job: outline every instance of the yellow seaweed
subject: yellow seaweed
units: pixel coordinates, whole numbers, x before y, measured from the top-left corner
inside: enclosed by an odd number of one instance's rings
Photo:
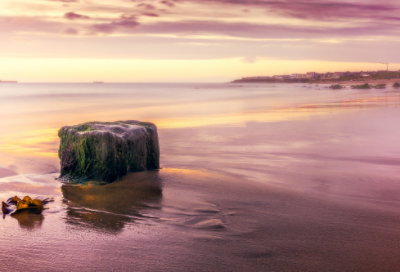
[[[12,202],[16,203],[21,200],[19,197],[15,196],[9,201]]]
[[[18,201],[16,205],[17,209],[16,211],[22,210],[25,209],[35,209],[38,211],[42,212],[44,208],[43,205],[42,201],[38,199],[34,199],[32,200],[29,196],[25,196],[22,200]]]
[[[3,214],[8,214],[14,212],[14,214],[22,210],[31,210],[35,212],[41,214],[44,209],[44,205],[45,205],[50,202],[54,201],[53,198],[48,197],[48,198],[42,200],[38,199],[33,199],[29,196],[25,196],[22,200],[19,197],[15,196],[11,198],[6,202],[2,202],[2,210]]]
[[[2,210],[3,214],[7,214],[11,212],[12,210],[10,209],[8,204],[3,201],[2,204]]]

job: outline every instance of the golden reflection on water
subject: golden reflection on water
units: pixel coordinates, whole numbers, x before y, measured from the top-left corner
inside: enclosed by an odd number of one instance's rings
[[[147,172],[132,173],[124,177],[120,180],[103,186],[83,186],[63,185],[61,189],[64,200],[67,205],[67,212],[66,223],[72,225],[77,225],[91,229],[113,233],[118,233],[124,228],[125,224],[146,216],[149,210],[154,210],[161,209],[163,193],[162,188],[162,178],[160,178],[158,171],[145,171]]]
[[[311,111],[310,108],[303,108],[299,107],[291,109],[279,109],[271,111],[258,111],[234,112],[225,114],[182,117],[172,118],[154,119],[149,121],[155,123],[159,129],[187,128],[218,125],[221,126],[245,126],[247,122],[277,122],[281,121],[308,120],[311,116],[331,114],[334,113],[330,110],[317,110],[317,108]],[[57,158],[58,132],[58,128],[45,128],[39,129],[27,127],[4,137],[1,140],[0,148],[2,152],[22,156],[28,153],[32,156]],[[49,151],[49,143],[53,143],[52,147]],[[336,111],[344,110],[341,108],[337,108]],[[76,120],[76,124],[82,121]],[[24,135],[24,137],[17,136]]]
[[[24,211],[19,211],[11,215],[11,217],[17,220],[20,227],[27,230],[32,231],[36,229],[40,229],[43,223],[44,219],[44,215],[30,210],[22,210]]]
[[[333,112],[329,109],[325,110],[316,110],[310,111],[309,108],[295,107],[297,108],[282,109],[278,109],[270,111],[253,111],[239,112],[221,115],[195,116],[184,118],[161,119],[153,121],[161,128],[167,128],[171,129],[176,128],[183,128],[207,126],[217,125],[226,126],[246,126],[246,122],[279,122],[283,121],[306,120],[313,116],[333,114]],[[342,111],[344,108],[337,108],[336,112]]]
[[[300,99],[301,103],[291,101],[290,97],[257,98],[245,97],[242,101],[239,97],[215,98],[215,101],[207,97],[200,101],[193,100],[186,103],[179,100],[174,104],[168,104],[160,98],[151,103],[151,99],[143,97],[133,106],[123,104],[130,100],[123,96],[101,97],[92,101],[90,94],[86,94],[88,100],[78,100],[72,94],[56,101],[48,100],[50,96],[44,95],[42,100],[35,98],[34,103],[28,98],[23,99],[19,108],[9,106],[0,110],[0,114],[12,114],[12,118],[3,118],[0,122],[1,131],[0,140],[0,154],[19,157],[27,156],[57,159],[58,139],[57,133],[59,128],[64,125],[70,125],[90,121],[111,121],[133,119],[138,119],[153,122],[161,129],[189,128],[207,126],[229,126],[244,127],[249,122],[274,122],[308,120],[315,116],[338,114],[351,110],[360,110],[373,107],[382,107],[390,105],[398,105],[400,97],[397,93],[391,95],[373,94],[369,92],[352,94],[353,98],[338,95],[337,99],[326,101],[321,101],[314,103],[306,103],[307,99],[313,100],[305,91],[305,97]],[[319,90],[318,96],[322,91],[326,95],[332,95],[331,90]],[[103,106],[107,100],[113,105]],[[320,96],[318,100],[328,99]],[[264,103],[266,107],[260,108]],[[0,163],[5,163],[1,159]]]
[[[39,129],[32,127],[25,127],[12,132],[1,139],[0,150],[3,152],[16,155],[25,155],[27,154],[36,156],[47,157],[56,157],[57,153],[54,152],[54,148],[49,150],[49,143],[58,142],[58,128],[45,128]]]
[[[20,215],[16,217],[7,216],[3,222],[3,237],[5,248],[18,244],[14,239],[19,239],[30,248],[44,245],[33,254],[23,255],[21,267],[27,267],[37,259],[42,263],[51,256],[56,256],[55,265],[68,261],[68,265],[55,267],[69,271],[71,261],[66,256],[81,257],[82,269],[87,266],[87,256],[99,251],[98,270],[103,264],[118,270],[115,265],[126,260],[136,268],[138,262],[131,257],[140,253],[146,265],[159,256],[161,270],[165,267],[164,260],[170,256],[179,268],[182,262],[175,259],[183,252],[190,252],[184,259],[204,256],[203,264],[208,262],[211,255],[215,257],[214,261],[237,261],[236,265],[242,264],[245,258],[232,258],[242,251],[251,259],[240,268],[244,270],[254,264],[254,256],[269,254],[272,245],[274,261],[289,252],[300,252],[299,260],[304,260],[304,240],[318,243],[310,249],[311,254],[329,245],[323,256],[332,256],[332,263],[338,262],[333,249],[343,252],[341,245],[354,238],[354,233],[359,233],[361,225],[369,228],[358,236],[358,248],[365,249],[374,244],[369,256],[387,256],[387,252],[376,253],[376,248],[387,248],[387,242],[394,241],[390,248],[396,248],[397,240],[383,230],[377,245],[373,234],[391,224],[394,231],[398,228],[395,218],[399,210],[398,153],[397,143],[400,133],[395,125],[398,114],[398,96],[387,97],[376,91],[372,91],[357,95],[327,90],[315,91],[298,101],[271,98],[270,103],[253,98],[242,103],[225,101],[208,108],[204,102],[196,111],[189,111],[198,104],[168,106],[118,109],[124,98],[114,99],[112,107],[107,107],[106,99],[92,103],[92,98],[88,99],[88,105],[94,107],[44,112],[32,105],[27,105],[25,118],[0,119],[0,170],[8,168],[20,174],[20,163],[13,163],[10,159],[19,156],[25,165],[43,167],[42,173],[57,172],[48,161],[59,164],[57,157],[58,140],[56,131],[62,126],[97,120],[106,121],[133,119],[152,121],[159,127],[164,170],[135,173],[106,186],[76,186],[62,185],[54,179],[57,175],[22,175],[0,178],[0,199],[6,199],[14,195],[52,195],[56,200],[42,216]],[[392,213],[384,221],[376,220],[383,209]],[[203,244],[205,234],[209,233],[218,238]],[[362,259],[365,252],[349,257],[349,265],[355,259]],[[50,100],[52,110],[65,104]],[[349,211],[343,207],[357,202],[357,208]],[[211,252],[228,253],[223,259]],[[110,242],[121,250],[109,250]],[[112,252],[111,261],[101,262]],[[332,233],[332,221],[336,229],[341,231]],[[213,107],[226,103],[222,110]],[[294,248],[293,243],[299,236],[298,246]],[[215,171],[218,175],[227,174],[224,179],[214,175]],[[275,246],[267,241],[280,241]],[[355,252],[351,245],[346,252]],[[9,268],[15,268],[15,262],[10,263]],[[249,180],[260,181],[260,186]],[[165,110],[176,107],[172,113]],[[306,122],[280,122],[310,120]],[[341,204],[330,206],[335,201]],[[293,260],[293,253],[287,259]],[[317,100],[313,95],[321,95]],[[328,238],[332,243],[324,243]],[[79,102],[79,107],[86,103]]]
[[[203,171],[191,169],[173,168],[164,168],[166,169],[162,169],[162,172],[166,174],[181,174],[197,176],[208,176],[211,174],[206,171],[202,170]]]

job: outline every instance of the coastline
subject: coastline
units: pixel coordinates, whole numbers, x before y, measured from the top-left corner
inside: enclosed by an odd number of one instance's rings
[[[396,82],[400,83],[400,78],[396,78],[392,79],[368,79],[346,80],[327,80],[305,81],[278,81],[280,80],[272,81],[255,81],[251,82],[243,81],[233,81],[229,83],[236,84],[275,84],[279,83],[292,84],[336,84],[348,86],[354,85],[358,85],[367,83],[375,85],[378,84],[387,84],[387,87],[390,87]]]
[[[395,78],[397,79],[363,79],[357,80],[333,81],[321,81],[316,83],[321,84],[336,84],[348,86],[355,85],[359,85],[367,83],[374,85],[381,84],[387,84],[387,87],[392,87],[393,84],[397,82],[400,83],[400,78]]]

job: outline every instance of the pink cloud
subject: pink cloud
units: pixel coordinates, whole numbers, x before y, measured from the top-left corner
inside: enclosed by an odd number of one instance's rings
[[[119,21],[113,21],[111,24],[114,26],[119,26],[127,28],[137,28],[140,24],[138,22],[130,20],[123,20]]]
[[[175,5],[173,2],[169,1],[161,1],[160,3],[165,5],[169,7],[174,7]]]
[[[358,0],[351,2],[336,0],[278,0],[274,1],[266,0],[194,0],[180,0],[176,2],[195,2],[199,4],[216,4],[227,7],[231,6],[241,6],[246,9],[251,8],[264,9],[272,13],[287,17],[292,17],[306,19],[329,20],[355,18],[376,18],[385,13],[391,13],[398,12],[399,7],[390,3],[385,3],[384,1],[376,2],[372,4],[362,0]]]
[[[71,3],[78,2],[78,0],[47,0],[49,1],[58,2]]]
[[[90,17],[88,16],[83,15],[72,12],[69,12],[64,14],[64,18],[71,20],[80,19],[90,19]]]
[[[125,32],[120,29],[135,29],[141,25],[138,22],[130,20],[122,20],[118,21],[113,21],[110,23],[99,24],[95,24],[90,27],[89,32],[91,34],[111,34],[117,32]]]
[[[91,34],[100,33],[104,34],[119,33],[130,34],[135,33],[194,35],[221,35],[234,37],[251,38],[279,39],[302,38],[316,39],[321,38],[350,38],[370,36],[398,36],[400,32],[400,18],[397,14],[400,7],[392,2],[376,2],[356,0],[350,2],[339,0],[203,0],[194,0],[189,2],[203,5],[204,10],[210,9],[208,14],[197,10],[180,10],[181,4],[190,0],[179,0],[147,1],[141,0],[133,1],[131,8],[119,5],[117,0],[114,5],[109,3],[105,5],[98,2],[94,3],[72,0],[57,0],[61,2],[77,2],[74,6],[75,12],[66,12],[63,17],[71,22],[54,22],[51,18],[41,17],[6,17],[0,18],[0,31],[9,33],[15,31],[55,33],[61,33],[74,35],[87,33],[88,29]],[[262,23],[262,16],[267,16],[271,13],[283,17],[291,17],[315,23],[292,25]],[[169,6],[172,11],[163,13],[163,17],[175,19],[156,23],[146,21],[141,24],[141,20],[144,16],[149,17],[160,17],[160,7]],[[247,16],[250,11],[255,16],[259,16],[260,23],[248,23]],[[340,20],[345,23],[340,25],[336,24],[329,25],[316,23],[316,21],[330,21]],[[180,14],[187,16],[191,14],[196,15],[197,20],[179,20]],[[91,18],[85,14],[90,14],[92,18],[93,23],[89,28],[83,21]],[[231,18],[236,17],[236,22],[227,22],[223,20],[225,15]],[[64,32],[68,29],[76,29],[76,34],[71,31]],[[71,7],[58,7],[64,10]],[[353,22],[346,25],[346,21]],[[266,12],[262,15],[259,11]],[[220,5],[220,9],[215,6]]]
[[[96,25],[92,25],[90,30],[92,31],[89,33],[98,34],[96,33],[106,34],[110,34],[114,32],[116,28],[117,27],[111,24],[94,24]]]
[[[151,4],[141,3],[142,4],[138,4],[137,7],[139,7],[150,10],[154,10],[155,8],[155,6]]]
[[[137,16],[132,14],[122,14],[120,17],[121,19],[126,20],[136,20],[137,18]]]
[[[72,28],[68,28],[66,29],[61,33],[68,35],[78,35],[78,31],[76,29]]]
[[[159,15],[154,13],[142,13],[142,15],[150,17],[159,17]]]

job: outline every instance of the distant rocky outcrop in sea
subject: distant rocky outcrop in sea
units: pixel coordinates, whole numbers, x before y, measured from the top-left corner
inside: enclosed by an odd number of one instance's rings
[[[92,180],[109,183],[114,181],[128,173],[146,170],[159,169],[159,161],[160,155],[157,129],[155,125],[150,123],[135,121],[120,121],[116,122],[93,122],[81,124],[73,126],[65,126],[60,129],[58,135],[60,138],[59,157],[61,161],[61,172],[60,179],[64,181],[81,182]]]
[[[378,89],[385,89],[387,85],[385,84],[369,85],[371,84],[366,83],[362,85],[352,85],[351,88],[354,89],[373,89],[371,88]]]
[[[339,89],[346,88],[340,85],[332,85],[328,87],[331,89]]]
[[[373,87],[367,83],[364,84],[360,85],[352,85],[351,88],[354,89],[370,89]]]

